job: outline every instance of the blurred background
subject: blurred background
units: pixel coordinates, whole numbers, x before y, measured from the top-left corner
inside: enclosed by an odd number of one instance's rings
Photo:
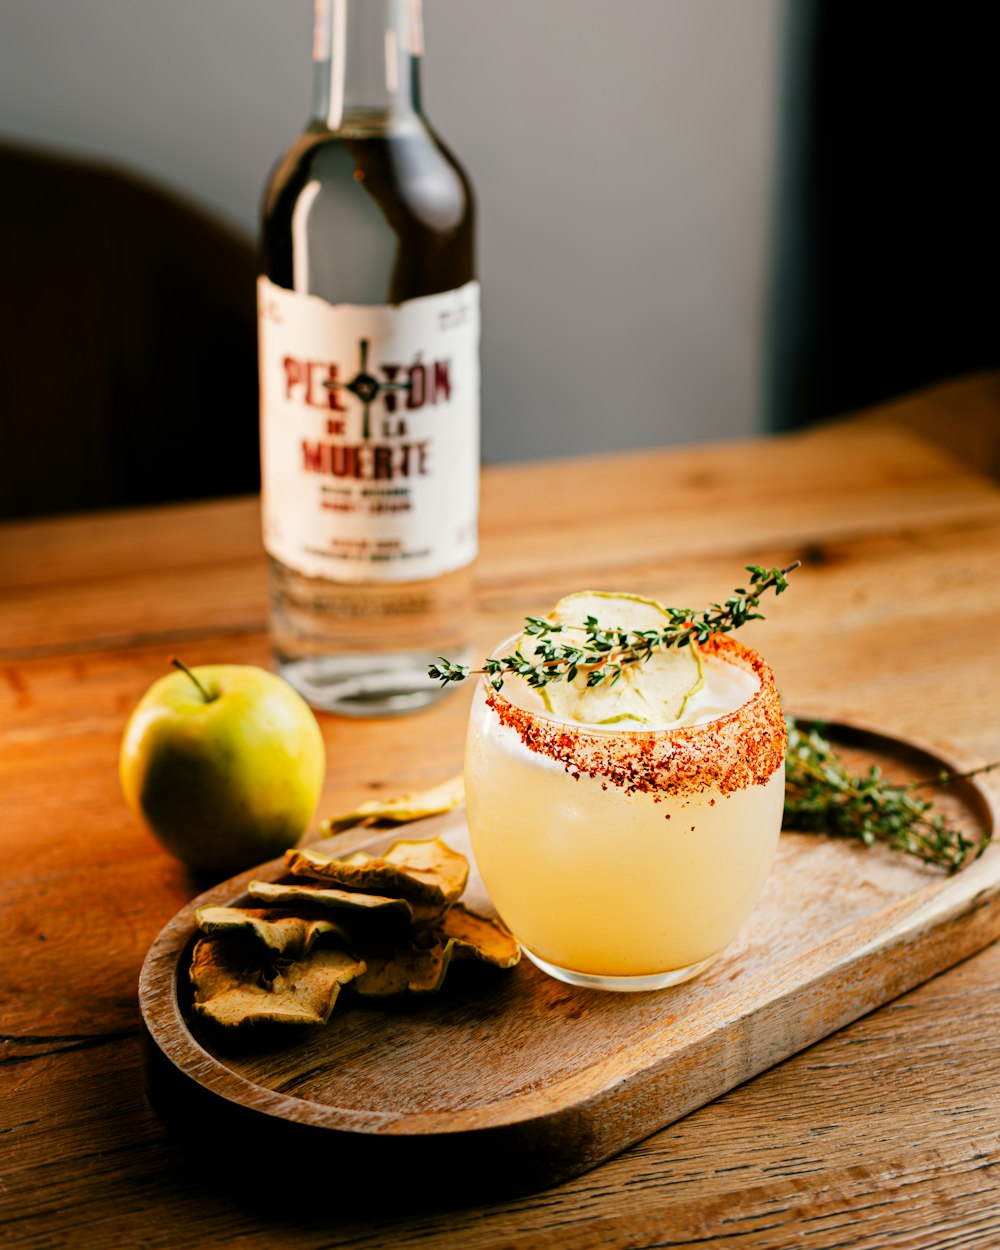
[[[430,119],[470,172],[479,196],[483,297],[484,455],[491,462],[723,439],[811,423],[941,379],[998,365],[996,221],[990,171],[998,113],[989,5],[822,0],[425,0],[424,104]],[[277,156],[307,122],[311,97],[310,0],[3,0],[0,32],[0,517],[237,493],[257,486],[255,250],[260,191]]]

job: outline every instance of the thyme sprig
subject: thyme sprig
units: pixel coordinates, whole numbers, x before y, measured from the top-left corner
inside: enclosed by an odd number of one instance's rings
[[[664,608],[668,624],[661,630],[640,630],[606,629],[595,616],[588,616],[582,625],[555,622],[546,618],[526,617],[523,635],[538,640],[530,658],[519,648],[510,656],[488,658],[478,670],[440,657],[428,669],[430,677],[443,685],[463,680],[473,673],[488,675],[492,686],[500,691],[506,675],[516,675],[536,689],[561,680],[572,682],[579,673],[585,673],[587,687],[616,683],[628,667],[643,664],[658,650],[705,643],[712,634],[728,633],[753,620],[764,619],[758,610],[763,595],[772,589],[777,596],[787,589],[787,575],[800,565],[798,560],[784,568],[745,567],[750,576],[748,587],[737,587],[724,604],[712,603],[707,610]],[[554,635],[585,634],[579,645],[554,639]]]
[[[933,804],[916,792],[932,785],[941,787],[991,771],[999,765],[993,763],[959,775],[943,770],[938,776],[899,784],[890,783],[875,764],[860,775],[852,775],[818,725],[803,731],[792,718],[786,718],[789,734],[786,763],[783,827],[802,832],[815,832],[858,839],[870,847],[880,843],[895,851],[906,852],[952,873],[983,853],[992,835],[985,829],[976,840],[968,837],[941,814],[933,812]]]

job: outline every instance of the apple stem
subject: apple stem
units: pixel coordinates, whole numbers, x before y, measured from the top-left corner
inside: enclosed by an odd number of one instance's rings
[[[197,688],[207,703],[214,701],[219,696],[209,692],[186,665],[176,657],[171,656],[169,661],[172,666],[186,674]]]

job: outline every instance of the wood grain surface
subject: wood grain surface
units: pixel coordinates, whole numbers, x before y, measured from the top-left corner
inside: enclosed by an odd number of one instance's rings
[[[578,1177],[526,1197],[478,1203],[442,1175],[425,1209],[397,1202],[391,1174],[372,1189],[348,1167],[311,1191],[295,1184],[301,1160],[287,1153],[232,1171],[233,1141],[182,1139],[150,1107],[142,1086],[136,985],[145,953],[166,922],[210,882],[196,881],[134,825],[118,794],[114,765],[126,713],[175,651],[189,662],[268,662],[264,580],[254,500],[0,527],[0,724],[2,1015],[0,1244],[29,1247],[611,1246],[832,1247],[994,1247],[1000,1244],[1000,1088],[1000,952],[995,944]],[[1000,492],[992,480],[918,431],[928,415],[963,448],[963,413],[998,424],[996,378],[911,398],[892,412],[791,437],[486,471],[477,642],[485,650],[521,617],[584,585],[628,589],[694,605],[726,595],[743,565],[803,559],[794,587],[747,635],[771,660],[788,704],[914,736],[974,762],[1000,758]],[[459,770],[469,694],[462,690],[420,716],[363,724],[321,717],[330,763],[320,814],[434,782]]]

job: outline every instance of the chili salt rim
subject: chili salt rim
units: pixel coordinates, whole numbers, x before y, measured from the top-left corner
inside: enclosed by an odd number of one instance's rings
[[[686,797],[707,791],[726,794],[764,783],[782,766],[788,737],[773,672],[760,655],[727,634],[715,634],[699,647],[701,653],[754,671],[759,687],[745,703],[727,714],[702,724],[647,730],[575,725],[515,706],[483,678],[487,702],[503,726],[516,732],[527,749],[561,764],[571,776],[588,775],[626,791]]]

